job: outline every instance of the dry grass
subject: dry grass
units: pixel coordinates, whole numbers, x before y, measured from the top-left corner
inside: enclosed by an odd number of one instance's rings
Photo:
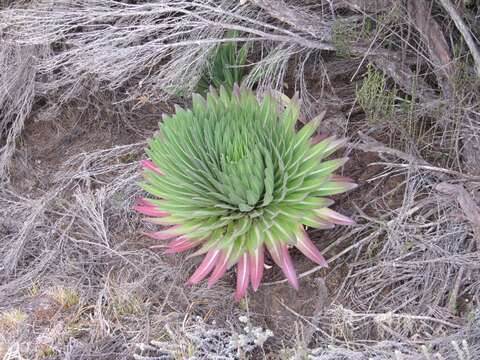
[[[465,29],[459,31],[443,6],[426,7],[412,0],[404,6],[387,1],[272,1],[268,0],[234,1],[45,1],[5,1],[0,8],[0,227],[0,359],[80,359],[87,358],[186,359],[276,358],[293,359],[475,359],[480,357],[480,203],[480,108],[476,64],[464,39]],[[139,177],[137,162],[162,113],[172,111],[172,104],[188,104],[189,99],[178,96],[195,88],[213,54],[213,50],[232,29],[238,32],[237,42],[251,44],[246,70],[248,83],[256,83],[260,92],[271,87],[292,95],[297,90],[304,105],[304,119],[326,109],[327,115],[319,130],[351,136],[347,153],[352,159],[344,171],[359,181],[360,190],[337,200],[338,206],[358,220],[357,227],[311,233],[331,261],[327,272],[299,260],[304,294],[296,294],[278,281],[276,269],[267,272],[267,284],[244,302],[232,302],[233,275],[214,288],[183,286],[196,260],[164,256],[149,249],[150,242],[140,235],[146,225],[129,209],[140,192],[136,184]],[[474,36],[480,36],[477,5],[459,1],[463,21]],[[268,328],[274,333],[262,342]]]

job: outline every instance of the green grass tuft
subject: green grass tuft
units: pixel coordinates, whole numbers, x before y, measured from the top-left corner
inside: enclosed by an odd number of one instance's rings
[[[385,75],[375,70],[373,66],[369,65],[362,85],[357,91],[357,101],[364,111],[366,115],[367,120],[373,123],[386,122],[390,121],[393,119],[395,112],[395,100],[397,96],[397,92],[396,88],[389,88]]]

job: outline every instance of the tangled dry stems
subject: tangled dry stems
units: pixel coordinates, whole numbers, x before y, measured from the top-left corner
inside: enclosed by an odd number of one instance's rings
[[[480,247],[479,198],[480,111],[467,50],[454,57],[448,49],[448,31],[459,40],[466,29],[443,28],[439,36],[432,16],[412,16],[412,5],[395,7],[388,1],[377,1],[375,7],[364,1],[327,1],[317,2],[252,0],[244,4],[237,1],[55,1],[4,1],[0,24],[0,174],[3,181],[0,193],[0,307],[3,314],[27,314],[17,322],[0,321],[0,354],[6,359],[54,356],[68,359],[140,356],[154,358],[214,358],[233,354],[225,341],[218,343],[220,337],[230,338],[242,330],[239,314],[262,326],[286,321],[270,313],[267,319],[253,310],[231,302],[228,279],[215,289],[182,286],[191,266],[181,258],[168,258],[149,250],[139,232],[142,225],[129,208],[139,192],[137,164],[151,123],[170,102],[187,102],[175,95],[178,89],[192,89],[226,30],[239,30],[239,40],[255,43],[247,80],[263,89],[298,90],[305,106],[305,118],[326,108],[330,111],[321,129],[354,136],[349,152],[357,160],[375,152],[376,170],[365,179],[363,196],[343,200],[360,224],[351,230],[335,231],[326,249],[332,268],[325,278],[327,283],[340,271],[342,279],[331,292],[331,305],[306,315],[284,302],[282,306],[298,325],[289,338],[276,331],[263,350],[258,347],[248,348],[251,358],[270,352],[286,358],[341,359],[474,359],[480,356],[480,314],[478,310],[480,282],[478,256]],[[354,99],[367,63],[386,76],[384,85],[400,89],[391,105],[392,121],[368,122]],[[83,129],[82,142],[74,142],[66,153],[58,146],[56,159],[37,160],[35,137],[25,135],[25,127],[40,128],[49,121],[58,124],[57,133]],[[90,133],[92,128],[103,136],[112,135],[112,143],[98,147]],[[478,14],[465,13],[463,21],[475,35],[479,30],[473,21]],[[379,22],[380,30],[371,34],[361,31],[369,18]],[[434,14],[448,20],[449,13],[434,5]],[[319,278],[318,269],[305,270],[304,278]],[[75,119],[73,128],[66,123],[67,112]],[[397,206],[390,206],[390,197],[400,195]],[[154,112],[144,110],[150,103],[159,105]],[[425,119],[433,119],[434,125],[424,128]],[[150,354],[137,350],[141,347],[151,349]],[[362,36],[345,38],[352,31]],[[263,292],[277,285],[266,285]],[[421,6],[416,11],[430,11]]]

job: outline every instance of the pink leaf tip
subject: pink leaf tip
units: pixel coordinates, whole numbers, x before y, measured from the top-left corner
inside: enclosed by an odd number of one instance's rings
[[[322,219],[335,224],[344,225],[352,225],[356,224],[354,220],[348,217],[328,208],[324,208],[316,210],[317,215]]]
[[[164,230],[153,232],[144,233],[145,235],[158,240],[167,240],[172,239],[178,237],[178,235],[175,231],[176,229],[180,227],[180,225],[175,225],[173,226],[168,228]]]
[[[301,234],[297,238],[297,242],[295,246],[308,258],[323,267],[328,267],[327,262],[324,257],[315,245],[311,240],[306,230],[302,228]]]
[[[167,212],[165,211],[155,210],[157,209],[153,206],[147,206],[137,205],[132,207],[132,209],[138,212],[148,216],[157,217],[165,217],[171,215]]]
[[[141,160],[140,163],[144,168],[152,171],[158,174],[159,175],[164,175],[164,173],[150,160]]]
[[[191,240],[184,236],[178,238],[173,240],[169,243],[167,248],[165,252],[167,254],[171,254],[185,251],[194,247],[198,245],[198,241]]]
[[[234,296],[235,300],[239,300],[245,296],[248,285],[249,279],[249,255],[245,252],[240,258],[238,263],[237,270],[237,280],[236,291]]]
[[[262,279],[264,267],[264,246],[262,245],[255,250],[249,254],[250,276],[252,287],[254,291],[257,291],[260,285]]]
[[[282,251],[282,265],[281,267],[287,279],[293,287],[297,290],[299,289],[299,285],[298,280],[294,266],[289,253],[287,245],[283,244],[281,245]]]
[[[204,258],[203,260],[192,276],[188,279],[187,284],[196,284],[203,280],[210,272],[213,268],[215,264],[220,253],[220,250],[210,250]]]
[[[208,281],[207,287],[210,288],[224,275],[228,268],[228,254],[222,251],[220,255],[219,255],[214,269]]]

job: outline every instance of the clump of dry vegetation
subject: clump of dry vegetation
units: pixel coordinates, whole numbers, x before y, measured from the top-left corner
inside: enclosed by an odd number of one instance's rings
[[[5,1],[0,6],[0,255],[0,356],[4,359],[57,358],[218,359],[245,358],[324,359],[475,359],[480,357],[480,102],[479,7],[475,2],[446,0],[366,1],[253,0],[137,1],[24,1]],[[249,49],[244,67],[245,81],[259,93],[273,88],[291,97],[296,92],[303,106],[302,121],[307,122],[316,114],[327,111],[318,131],[351,138],[344,155],[352,158],[343,171],[361,184],[356,191],[337,198],[336,209],[356,219],[356,227],[308,233],[326,256],[330,268],[313,267],[298,254],[292,256],[299,269],[301,293],[287,287],[275,267],[265,270],[265,283],[256,293],[237,303],[230,301],[235,275],[231,272],[213,289],[183,286],[195,265],[181,256],[166,257],[148,247],[154,244],[140,234],[144,225],[131,208],[140,191],[138,162],[163,113],[172,113],[176,104],[189,105],[190,95],[214,59],[218,44],[233,41]]]

